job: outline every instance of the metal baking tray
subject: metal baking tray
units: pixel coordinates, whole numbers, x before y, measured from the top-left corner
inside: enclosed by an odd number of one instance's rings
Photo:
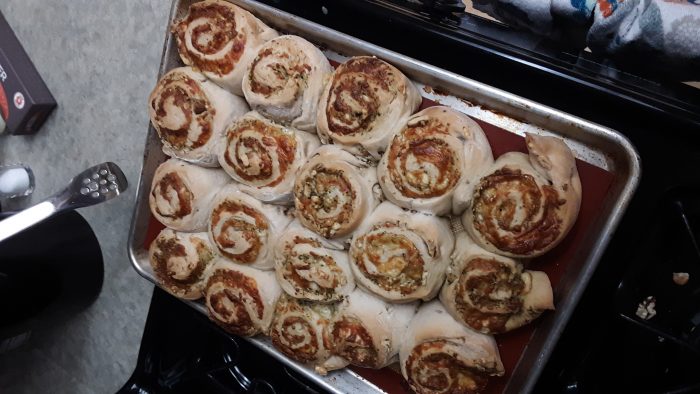
[[[344,34],[252,0],[229,0],[250,11],[270,26],[282,32],[299,35],[320,46],[331,60],[341,61],[347,57],[357,55],[375,55],[396,66],[416,83],[424,97],[455,108],[473,117],[519,135],[529,132],[547,135],[556,135],[566,140],[578,159],[610,172],[614,177],[602,205],[596,209],[597,216],[590,226],[591,230],[583,239],[555,289],[556,311],[545,315],[539,321],[527,345],[504,387],[506,393],[531,391],[598,263],[637,186],[640,176],[640,159],[631,143],[622,135],[612,130],[405,56]],[[129,254],[131,262],[140,275],[157,285],[149,263],[145,243],[151,218],[148,202],[148,195],[155,168],[166,159],[156,132],[151,126],[147,134],[141,175],[129,237]],[[266,338],[248,338],[249,341],[330,392],[337,393],[375,393],[384,391],[354,371],[347,368],[322,376],[278,353]],[[167,31],[160,68],[159,77],[169,70],[181,65],[174,37]],[[194,0],[174,0],[171,8],[169,24],[183,15]],[[207,313],[202,303],[183,301],[201,312]]]

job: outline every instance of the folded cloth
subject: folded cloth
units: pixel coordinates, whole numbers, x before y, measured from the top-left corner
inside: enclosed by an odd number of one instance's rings
[[[628,52],[642,53],[646,52],[655,53],[677,62],[691,61],[700,65],[700,0],[598,0],[595,11],[593,24],[588,32],[588,43],[593,51],[602,51],[607,53]]]
[[[551,0],[551,13],[557,18],[570,23],[581,25],[589,23],[591,16],[592,15],[596,4],[596,0]]]
[[[631,59],[655,59],[658,64],[674,64],[694,75],[700,74],[700,0],[473,0],[474,8],[488,14],[502,22],[514,27],[528,30],[540,35],[556,38],[588,45],[594,53],[619,54]],[[470,0],[463,0],[468,4]],[[564,33],[571,28],[568,34]]]

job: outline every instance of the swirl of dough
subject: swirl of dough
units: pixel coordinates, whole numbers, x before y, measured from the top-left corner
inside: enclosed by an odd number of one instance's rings
[[[193,3],[189,8],[187,13],[181,20],[174,23],[171,30],[177,40],[179,55],[184,63],[199,70],[216,84],[239,96],[243,95],[241,86],[245,70],[256,54],[261,45],[278,36],[277,32],[270,28],[246,10],[223,0],[209,0]]]
[[[211,169],[199,167],[176,159],[170,159],[160,165],[155,172],[149,196],[149,204],[152,213],[156,219],[166,226],[179,231],[198,232],[206,230],[207,215],[216,191],[224,186],[230,178],[220,169]]]
[[[275,267],[279,283],[285,292],[293,297],[316,302],[334,302],[342,300],[355,288],[355,282],[348,261],[347,253],[343,249],[343,245],[331,242],[303,227],[297,222],[293,222],[285,231],[275,248]]]
[[[211,319],[228,332],[242,336],[253,336],[260,333],[267,333],[271,323],[276,303],[282,293],[276,281],[272,272],[259,270],[235,264],[223,260],[219,260],[214,263],[204,291],[205,303]]]
[[[209,81],[201,74],[196,72],[190,67],[181,67],[172,70],[162,77],[149,97],[149,113],[151,121],[163,144],[163,150],[167,155],[210,168],[218,166],[217,153],[219,137],[228,123],[247,112],[249,106],[242,98],[233,95]]]
[[[550,250],[564,238],[576,221],[581,201],[581,184],[572,152],[561,139],[528,134],[526,138],[530,156],[517,152],[509,152],[500,157],[472,187],[470,205],[462,218],[463,225],[477,244],[488,250],[505,256],[526,258],[539,256]]]
[[[380,158],[391,138],[406,122],[409,116],[417,109],[421,102],[421,96],[414,84],[395,67],[375,57],[362,56],[349,59],[335,70],[320,99],[317,122],[317,130],[323,142],[331,141],[338,144],[344,145],[355,153],[369,155],[376,159]]]
[[[448,271],[447,280],[441,291],[440,298],[448,311],[454,318],[473,329],[488,334],[504,333],[526,324],[539,316],[544,310],[554,309],[552,287],[545,272],[523,270],[522,264],[510,258],[498,255],[484,250],[473,242],[466,232],[461,232],[458,236],[455,250]]]
[[[274,241],[280,237],[284,229],[291,221],[291,217],[287,215],[282,207],[265,204],[242,192],[234,185],[229,185],[220,191],[213,205],[210,217],[209,236],[221,255],[234,262],[240,264],[268,270],[274,268],[273,253]]]
[[[378,369],[395,362],[403,334],[415,313],[417,304],[391,304],[384,301],[359,289],[355,289],[340,306],[338,312],[327,327],[328,337],[332,354],[356,366]]]
[[[453,209],[453,197],[458,186],[469,183],[484,168],[492,164],[493,160],[490,146],[480,126],[467,116],[448,107],[436,106],[427,108],[410,117],[404,128],[393,137],[389,146],[378,165],[378,178],[384,192],[388,199],[401,207],[441,215],[450,213]]]
[[[454,247],[454,239],[448,222],[444,219],[425,214],[407,212],[389,202],[383,202],[372,214],[354,236],[349,252],[352,270],[355,275],[358,285],[390,302],[409,302],[421,299],[426,300],[434,298],[443,282],[450,255]]]
[[[149,260],[158,281],[166,290],[177,297],[194,300],[201,297],[208,266],[214,260],[216,253],[209,241],[206,233],[181,233],[166,228],[161,231],[149,248]]]
[[[243,92],[251,107],[270,119],[304,131],[315,133],[318,102],[325,83],[332,71],[332,67],[322,52],[311,43],[298,36],[286,35],[270,40],[262,46],[247,71],[243,83]]]
[[[334,357],[331,353],[327,336],[327,325],[336,313],[336,306],[332,304],[317,304],[296,299],[283,294],[276,305],[274,318],[270,330],[270,335],[273,346],[289,357],[297,361],[315,366],[318,373],[325,374],[329,370],[341,368],[347,364],[346,362],[330,366]]]
[[[376,176],[376,170],[364,161],[334,145],[322,145],[302,168],[295,181],[294,194],[297,217],[304,226],[327,238],[342,238],[350,235],[379,203],[381,193]]]
[[[224,170],[235,180],[241,184],[240,189],[262,201],[288,205],[292,205],[292,191],[296,175],[310,153],[318,147],[319,141],[314,135],[296,131],[274,123],[264,118],[256,112],[250,112],[240,118],[228,127],[225,133],[225,145],[219,156],[219,161]]]
[[[449,315],[439,301],[435,300],[421,306],[407,329],[400,351],[400,365],[402,373],[412,390],[419,394],[456,393],[479,393],[485,389],[491,376],[503,376],[504,370],[496,343],[493,337],[470,330],[462,326]]]

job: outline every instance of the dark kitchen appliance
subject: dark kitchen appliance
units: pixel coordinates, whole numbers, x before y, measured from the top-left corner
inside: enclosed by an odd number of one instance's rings
[[[13,349],[26,342],[35,328],[49,327],[55,319],[63,319],[93,302],[101,290],[104,269],[100,246],[94,233],[85,219],[73,209],[101,203],[116,197],[127,189],[127,181],[121,169],[114,163],[106,162],[87,169],[75,176],[64,189],[48,197],[43,201],[21,211],[0,213],[0,310],[3,314],[0,324],[0,354]],[[31,180],[34,175],[25,172]],[[33,179],[29,183],[33,186]]]
[[[101,290],[104,270],[101,250],[97,238],[87,222],[80,214],[74,211],[69,211],[52,217],[21,233],[0,243],[0,308],[2,315],[0,322],[0,357],[11,357],[10,351],[20,346],[31,338],[32,332],[52,325],[55,321],[68,318],[92,303]],[[6,218],[11,213],[0,213],[0,221]]]
[[[700,90],[672,80],[673,69],[665,73],[631,65],[617,65],[560,42],[549,41],[476,16],[454,11],[449,1],[422,2],[412,1],[352,0],[295,2],[283,0],[265,0],[264,3],[409,56],[612,128],[625,134],[637,148],[643,162],[643,177],[629,208],[533,392],[695,392],[700,386],[700,355],[697,344],[699,281],[700,256],[696,253],[700,226],[697,204],[700,197]],[[154,333],[167,327],[165,318],[156,313],[166,299],[156,296],[153,300],[138,366],[128,388],[180,392],[164,383],[173,372],[163,370],[155,374],[144,360],[154,357],[148,353]],[[635,315],[637,304],[649,296],[656,297],[657,315],[646,322]],[[272,361],[248,361],[240,361],[257,378],[269,376],[268,371],[279,369]],[[672,280],[672,273],[682,269],[691,274],[686,286],[678,286]],[[224,385],[231,392],[253,392],[251,387],[235,383]],[[162,355],[181,357],[175,340]],[[213,336],[225,338],[213,324],[203,324]],[[171,300],[184,317],[187,307],[182,302]],[[290,386],[284,381],[273,387],[278,393]],[[218,357],[204,347],[199,357]],[[207,373],[229,366],[219,365]]]

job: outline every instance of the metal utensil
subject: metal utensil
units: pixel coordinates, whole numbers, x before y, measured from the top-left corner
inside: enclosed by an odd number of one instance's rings
[[[20,212],[0,222],[0,242],[44,220],[53,215],[64,211],[98,204],[116,197],[127,189],[128,183],[124,174],[116,164],[110,162],[106,162],[89,168],[72,178],[68,186],[61,191],[49,197],[42,202]]]

